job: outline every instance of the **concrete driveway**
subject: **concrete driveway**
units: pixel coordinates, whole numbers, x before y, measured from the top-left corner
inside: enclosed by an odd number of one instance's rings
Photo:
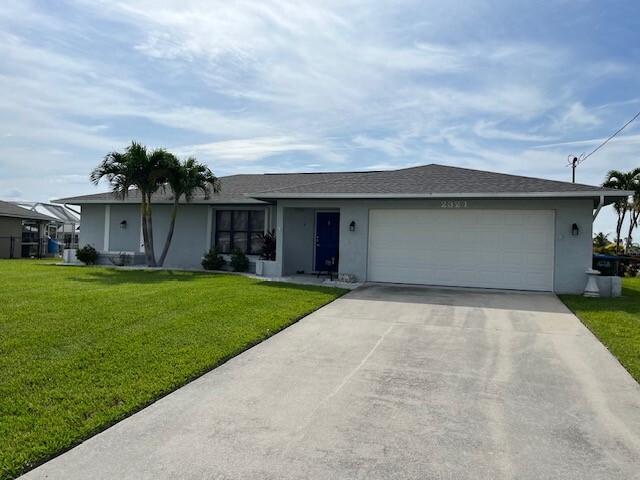
[[[640,386],[554,295],[380,285],[365,285],[151,406],[26,475],[33,479],[287,478],[637,478],[640,473]]]

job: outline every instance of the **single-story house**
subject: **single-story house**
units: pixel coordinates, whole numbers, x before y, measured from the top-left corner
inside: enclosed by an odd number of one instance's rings
[[[8,202],[0,201],[0,258],[18,258],[31,255],[23,255],[23,251],[35,255],[44,255],[46,246],[44,243],[45,228],[48,223],[57,221],[53,217],[29,210]]]
[[[199,267],[203,253],[216,244],[226,253],[238,248],[247,253],[254,265],[258,258],[258,234],[275,228],[277,240],[277,259],[264,268],[267,275],[282,276],[326,270],[331,258],[337,259],[339,273],[361,281],[581,293],[585,287],[592,254],[592,221],[600,208],[622,198],[627,193],[600,187],[431,164],[417,167],[388,171],[233,175],[221,178],[222,191],[206,200],[202,195],[179,208],[173,242],[165,265],[172,267]],[[124,251],[134,252],[143,260],[139,194],[133,190],[124,202],[107,193],[60,199],[55,202],[81,205],[83,225],[80,237],[80,245],[91,244],[105,254]],[[153,219],[155,246],[160,251],[165,238],[172,201],[170,192],[159,192],[153,199]]]
[[[67,248],[77,248],[80,226],[80,212],[74,210],[66,206],[58,205],[42,202],[14,201],[14,204],[29,210],[53,217],[53,221],[47,225],[47,235]]]

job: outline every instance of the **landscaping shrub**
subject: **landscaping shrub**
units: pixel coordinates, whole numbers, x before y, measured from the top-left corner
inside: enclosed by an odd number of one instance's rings
[[[226,264],[226,260],[222,256],[220,253],[220,250],[218,246],[216,246],[207,252],[206,252],[201,263],[204,269],[209,270],[220,270]]]
[[[240,250],[233,250],[230,264],[236,272],[246,272],[249,267],[249,260],[245,253]]]
[[[133,264],[133,256],[126,253],[121,253],[117,255],[112,257],[109,257],[109,260],[113,265],[118,266],[128,266]]]
[[[276,244],[275,229],[272,229],[272,231],[268,231],[263,234],[258,234],[261,249],[260,254],[260,260],[268,260],[275,261],[276,257]]]
[[[95,264],[98,258],[99,254],[97,250],[93,246],[89,245],[85,245],[85,246],[77,250],[76,255],[77,259],[86,264],[91,265]]]

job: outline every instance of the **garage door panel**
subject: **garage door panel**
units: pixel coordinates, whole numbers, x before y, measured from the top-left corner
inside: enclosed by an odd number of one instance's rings
[[[539,226],[545,229],[548,225],[548,215],[546,210],[545,213],[541,213],[529,212],[526,214],[527,226]]]
[[[496,251],[487,251],[483,252],[479,252],[480,265],[493,265],[497,264],[500,260],[500,254]]]
[[[457,213],[459,217],[458,221],[459,221],[466,225],[473,226],[480,226],[481,224],[481,220],[479,216],[475,214],[466,212],[460,212],[458,213]]]
[[[482,225],[487,226],[499,226],[503,224],[503,215],[499,213],[493,212],[489,213],[485,212],[480,212],[481,217]]]
[[[518,253],[510,252],[505,252],[503,255],[503,261],[504,265],[510,267],[515,266],[520,267],[525,263],[522,254]]]
[[[536,268],[546,270],[552,266],[553,259],[551,255],[546,253],[529,253],[525,255],[526,261],[526,266],[530,268],[527,269],[534,269]]]
[[[472,282],[477,282],[478,275],[478,271],[475,269],[460,269],[454,271],[454,279],[456,284],[459,284],[461,282],[471,281]]]
[[[522,272],[518,272],[513,271],[509,272],[504,272],[502,279],[504,282],[509,283],[513,285],[523,285],[524,275]]]
[[[456,254],[459,260],[465,265],[469,265],[473,264],[476,260],[476,252],[465,250],[461,250],[456,252]]]
[[[500,211],[402,210],[371,210],[370,215],[369,252],[369,281],[469,286],[514,289],[541,290],[552,291],[554,227],[555,213],[551,211]]]
[[[530,272],[526,274],[527,285],[538,286],[540,290],[545,287],[547,283],[547,279],[545,273],[536,273]]]
[[[436,278],[440,281],[445,282],[449,284],[454,283],[456,278],[455,275],[455,271],[449,268],[436,268],[434,273]]]
[[[503,218],[504,221],[504,225],[513,226],[524,226],[526,222],[526,220],[523,215],[522,215],[518,213],[506,213]]]
[[[531,249],[542,250],[546,248],[552,240],[551,236],[545,232],[533,232],[527,236],[527,242]]]
[[[523,244],[526,241],[524,233],[520,232],[507,231],[503,233],[502,240],[502,244],[498,246],[504,250],[519,252],[521,252]]]

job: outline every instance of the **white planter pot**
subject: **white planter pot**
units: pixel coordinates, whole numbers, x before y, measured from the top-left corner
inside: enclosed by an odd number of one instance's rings
[[[270,277],[277,277],[281,276],[279,269],[279,264],[277,261],[263,260],[256,260],[256,274],[261,276]]]
[[[66,263],[73,264],[80,263],[77,258],[76,255],[77,249],[64,249],[63,252],[63,262]]]

